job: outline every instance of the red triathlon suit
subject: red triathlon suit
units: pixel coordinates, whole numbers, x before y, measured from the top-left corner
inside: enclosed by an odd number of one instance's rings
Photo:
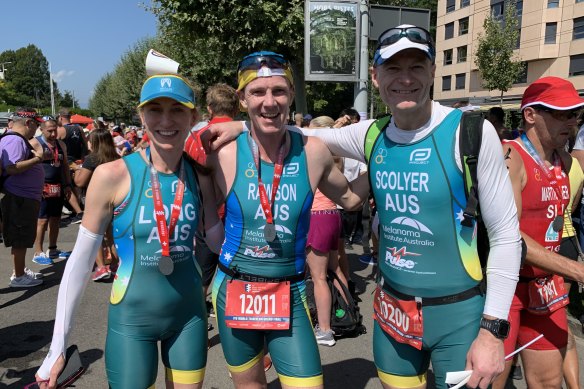
[[[540,335],[545,336],[527,348],[534,350],[554,350],[567,347],[567,319],[565,306],[569,300],[564,290],[562,277],[555,276],[539,268],[525,264],[520,271],[520,277],[509,313],[510,333],[504,344],[506,355]],[[528,181],[522,191],[522,205],[520,223],[520,230],[532,238],[548,250],[558,252],[560,247],[562,230],[558,225],[557,217],[563,217],[565,209],[568,205],[570,196],[569,189],[569,180],[557,156],[556,166],[549,168],[549,175],[518,141],[503,141],[522,157]]]

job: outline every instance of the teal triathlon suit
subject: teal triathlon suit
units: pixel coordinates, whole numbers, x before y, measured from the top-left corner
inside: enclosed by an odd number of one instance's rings
[[[278,237],[271,243],[265,240],[263,230],[266,222],[258,195],[258,175],[249,143],[249,131],[237,137],[237,173],[231,189],[226,198],[225,240],[220,256],[220,265],[213,286],[213,301],[215,305],[222,347],[230,370],[234,372],[246,371],[262,358],[264,341],[266,341],[276,370],[282,383],[295,386],[312,386],[322,384],[322,372],[319,353],[307,308],[303,276],[305,269],[305,247],[309,224],[313,193],[309,182],[307,164],[303,148],[303,139],[300,134],[289,132],[291,139],[290,151],[284,160],[284,169],[272,209]],[[233,279],[220,268],[236,269],[240,272],[264,277],[277,278],[299,275],[300,280],[290,284],[290,329],[284,330],[232,329],[225,325],[226,285]],[[270,199],[274,165],[261,160],[261,178]]]
[[[391,141],[383,131],[374,144],[369,163],[370,179],[380,221],[380,239],[379,262],[383,292],[402,300],[422,297],[423,333],[419,349],[409,344],[397,341],[381,328],[378,318],[374,325],[374,358],[381,380],[389,384],[402,387],[414,387],[425,381],[425,374],[431,360],[437,387],[444,387],[446,372],[464,370],[467,351],[477,335],[485,299],[479,286],[482,276],[474,235],[474,228],[461,226],[462,215],[466,202],[463,178],[455,159],[456,130],[461,116],[461,110],[453,110],[429,135],[417,142],[409,144],[399,144]],[[441,297],[459,294],[468,290],[471,297],[454,303],[444,303]],[[438,298],[442,303],[435,305],[425,298]],[[395,318],[388,314],[388,320],[401,319],[395,311]]]
[[[143,389],[152,386],[156,381],[158,358],[158,344],[160,340],[162,360],[166,368],[166,379],[178,383],[192,384],[203,381],[207,354],[207,320],[200,271],[193,256],[193,240],[198,225],[200,204],[194,171],[185,162],[185,189],[181,212],[175,230],[170,232],[170,252],[174,265],[174,271],[166,277],[159,271],[158,262],[162,252],[155,219],[149,168],[139,152],[123,158],[131,178],[130,190],[127,197],[114,211],[113,226],[114,238],[120,259],[120,265],[113,284],[110,301],[108,331],[106,345],[106,367],[110,388],[132,388]],[[173,202],[179,173],[165,174],[158,172],[162,197],[168,224],[170,206]]]

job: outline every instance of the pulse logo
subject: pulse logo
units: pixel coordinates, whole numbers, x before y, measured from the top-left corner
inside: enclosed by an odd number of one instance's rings
[[[402,247],[398,251],[395,246],[390,248],[387,248],[385,261],[390,264],[398,268],[413,269],[416,265],[415,261],[403,259],[402,257],[409,256],[419,256],[422,254],[412,253],[407,251],[406,247]]]
[[[297,176],[299,172],[299,164],[297,163],[290,163],[284,166],[283,175],[288,176]]]
[[[430,158],[431,154],[431,149],[429,148],[425,148],[423,149],[417,149],[412,151],[410,155],[409,162],[411,164],[427,164],[429,163],[428,159]]]
[[[251,288],[252,289],[250,284],[246,283],[244,287],[246,293],[247,291],[247,293],[251,292]]]

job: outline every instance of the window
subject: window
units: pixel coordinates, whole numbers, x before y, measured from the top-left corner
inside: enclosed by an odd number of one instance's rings
[[[460,8],[466,7],[470,5],[470,0],[461,0],[460,4]]]
[[[453,38],[454,34],[454,22],[452,22],[445,25],[445,40]]]
[[[469,26],[469,18],[467,17],[459,20],[459,35],[461,35],[468,34]]]
[[[466,73],[456,74],[456,83],[455,88],[456,90],[465,89],[465,87]]]
[[[559,6],[559,0],[548,0],[547,4],[547,8],[558,8]]]
[[[448,75],[450,76],[443,76],[442,79],[442,91],[447,91],[451,90],[451,80],[452,76]]]
[[[453,12],[455,9],[455,0],[447,0],[446,3],[446,13]]]
[[[451,49],[447,49],[449,50],[444,50],[444,65],[450,65],[452,64],[453,56],[453,50]]]
[[[462,46],[457,48],[457,63],[462,63],[467,61],[467,46]]]
[[[584,54],[582,54],[578,55],[570,56],[570,61],[569,76],[573,76],[584,75]]]
[[[547,44],[555,44],[556,42],[557,26],[557,22],[553,22],[551,23],[546,23],[545,34],[544,43]]]
[[[573,35],[573,39],[575,40],[584,38],[584,17],[579,17],[581,18],[574,18]]]
[[[520,72],[517,77],[517,78],[514,83],[515,84],[527,83],[527,62],[522,62],[522,67]]]
[[[503,20],[504,14],[504,2],[499,2],[501,3],[493,4],[491,7],[491,15],[495,20],[499,20],[499,21]]]

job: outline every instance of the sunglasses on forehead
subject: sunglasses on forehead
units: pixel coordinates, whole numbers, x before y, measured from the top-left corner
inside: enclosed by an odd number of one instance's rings
[[[404,37],[411,41],[411,42],[428,45],[430,48],[434,48],[433,39],[428,31],[419,27],[395,27],[387,30],[380,35],[378,42],[377,50],[394,44]]]
[[[289,62],[285,59],[283,55],[274,53],[255,53],[247,56],[242,59],[239,63],[238,68],[238,73],[247,70],[258,70],[265,66],[271,69],[285,69],[289,68]]]

